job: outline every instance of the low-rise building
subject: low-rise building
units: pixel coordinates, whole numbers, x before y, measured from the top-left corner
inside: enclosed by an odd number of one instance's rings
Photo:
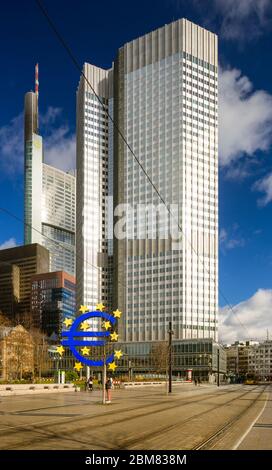
[[[227,373],[235,380],[241,381],[244,380],[247,374],[254,374],[257,380],[263,381],[266,380],[272,380],[272,340],[268,340],[261,343],[254,341],[247,341],[241,342],[238,341],[231,345],[225,346],[227,358]]]
[[[249,352],[249,360],[248,369],[249,373],[253,373],[258,380],[263,381],[272,381],[272,340],[267,340],[262,343],[254,345]]]
[[[46,273],[33,276],[31,280],[31,313],[33,320],[34,326],[44,332],[49,337],[53,335],[59,337],[62,329],[64,319],[67,318],[74,320],[75,316],[76,306],[75,294],[76,288],[75,277],[63,271],[56,271],[58,272]]]
[[[31,292],[31,277],[36,274],[49,271],[49,250],[38,244],[32,244],[30,245],[18,246],[11,248],[0,250],[0,310],[13,322],[15,317],[19,317],[19,323],[26,316],[30,316]]]

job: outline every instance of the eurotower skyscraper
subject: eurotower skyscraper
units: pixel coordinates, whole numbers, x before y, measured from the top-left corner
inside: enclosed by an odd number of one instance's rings
[[[77,218],[76,249],[77,305],[84,304],[93,309],[98,302],[103,301],[107,306],[111,303],[110,268],[112,256],[112,245],[108,240],[108,196],[112,190],[112,132],[107,113],[112,111],[112,72],[85,63],[77,92]],[[92,85],[93,89],[89,86],[88,82]],[[95,95],[99,96],[99,101]]]
[[[181,19],[132,41],[120,48],[113,66],[113,72],[100,69],[88,64],[84,66],[85,75],[105,105],[103,109],[82,75],[78,95],[78,143],[77,154],[78,168],[85,176],[78,188],[78,209],[83,221],[78,223],[78,232],[87,224],[95,230],[100,242],[87,244],[85,235],[77,239],[77,249],[87,261],[91,258],[93,264],[98,263],[101,251],[108,251],[102,228],[111,223],[111,214],[100,208],[97,199],[103,199],[111,185],[113,161],[113,189],[115,214],[120,206],[133,208],[128,218],[126,236],[114,238],[114,265],[113,290],[114,306],[123,311],[119,332],[123,341],[158,341],[167,339],[169,322],[171,321],[175,340],[217,338],[218,280],[218,186],[217,85],[218,67],[217,36],[185,19]],[[146,224],[146,214],[139,215],[137,207],[162,204],[162,199],[169,210],[170,204],[175,204],[174,219],[180,235],[178,240],[164,230],[143,235]],[[80,287],[79,302],[93,305],[103,294],[103,280],[93,268],[78,277]],[[93,281],[95,272],[95,289],[90,300],[82,293]],[[110,111],[115,123],[111,130],[105,109]],[[159,228],[156,214],[151,220],[152,228]],[[130,149],[131,148],[145,170],[145,174]],[[167,223],[167,216],[162,225],[165,230]]]
[[[58,271],[63,270],[73,275],[75,274],[75,225],[76,215],[75,211],[76,197],[76,179],[74,173],[63,171],[44,163],[43,140],[39,132],[39,119],[38,102],[39,96],[38,63],[35,68],[35,92],[28,92],[25,96],[25,127],[24,146],[25,150],[24,171],[25,178],[24,201],[24,218],[25,222],[24,239],[25,244],[39,243],[47,248],[50,253],[50,271]]]

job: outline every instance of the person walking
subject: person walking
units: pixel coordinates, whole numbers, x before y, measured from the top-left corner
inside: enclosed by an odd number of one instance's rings
[[[105,386],[107,395],[107,399],[106,403],[111,403],[111,397],[112,385],[113,387],[112,383],[112,379],[109,377],[106,382]]]
[[[89,391],[93,391],[93,378],[90,376],[88,380],[88,389]]]
[[[197,378],[195,378],[194,381],[195,386],[197,386]]]
[[[198,384],[200,387],[201,384],[201,380],[199,376],[198,378]]]

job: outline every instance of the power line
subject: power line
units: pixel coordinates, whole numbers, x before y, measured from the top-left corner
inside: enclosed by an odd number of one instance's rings
[[[110,114],[103,101],[96,92],[86,76],[75,56],[70,48],[62,36],[59,32],[44,6],[40,0],[35,0],[36,3],[56,36],[66,51],[73,63],[76,68],[87,83],[90,88],[106,114],[112,123],[114,128],[123,141],[130,152],[141,169],[157,195],[160,200],[165,206],[170,215],[173,217],[173,215],[165,200],[140,161],[115,121]],[[187,239],[186,235],[183,231],[178,221],[176,221],[178,227],[184,238],[188,243],[191,249],[195,254],[203,266],[204,270],[208,273],[209,277],[215,282],[211,274],[190,241]],[[247,331],[247,329],[243,323],[239,319],[237,314],[234,310],[232,306],[218,284],[218,290],[221,296],[224,300],[232,312],[236,317],[243,328]]]
[[[44,238],[54,243],[61,248],[66,248],[66,245],[64,245],[60,242],[49,237],[31,225],[31,224],[27,223],[22,219],[5,208],[1,207],[0,206],[0,210],[21,223],[26,227],[30,228],[39,234]],[[100,269],[102,269],[102,267],[96,266],[89,262],[84,258],[77,254],[77,258],[85,263],[85,264],[94,268],[100,273]],[[127,287],[119,280],[118,281],[123,287]],[[2,263],[8,264],[12,264],[14,263],[4,262],[0,262]],[[72,252],[72,247],[71,250]]]

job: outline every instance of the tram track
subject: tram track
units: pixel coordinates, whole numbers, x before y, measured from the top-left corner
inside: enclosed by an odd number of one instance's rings
[[[174,399],[175,402],[169,405],[169,401],[165,400],[159,402],[155,404],[151,403],[147,405],[130,408],[126,408],[118,411],[119,414],[129,413],[140,410],[142,412],[129,416],[123,416],[113,421],[110,421],[112,416],[115,415],[117,410],[113,410],[104,415],[91,413],[81,417],[69,418],[50,422],[46,423],[40,428],[37,423],[32,425],[18,425],[16,429],[10,430],[6,428],[4,433],[5,437],[9,435],[15,434],[19,431],[24,433],[24,439],[20,442],[9,446],[9,449],[16,449],[26,447],[32,443],[37,444],[45,440],[53,440],[59,438],[76,441],[71,435],[80,432],[81,436],[86,429],[89,432],[108,426],[119,424],[129,421],[136,420],[147,416],[151,416],[155,413],[161,413],[172,410],[174,408],[179,409],[185,406],[199,402],[200,398],[204,398],[199,403],[203,403],[212,398],[218,399],[225,395],[229,394],[233,395],[239,393],[239,390],[229,390],[216,394],[206,393],[200,394],[190,399],[181,400],[180,397]],[[163,432],[166,432],[206,413],[226,405],[234,400],[240,399],[252,392],[252,389],[241,394],[237,397],[232,397],[226,402],[217,405],[200,413],[196,413],[185,420],[180,421],[174,425],[165,427],[137,437],[129,440],[123,440],[121,445],[116,442],[113,448],[125,449],[134,445],[151,436],[153,437]],[[70,424],[76,420],[77,426],[68,431],[64,430],[58,432],[51,429]],[[99,418],[100,422],[92,425],[91,421],[88,421],[90,417],[95,418]],[[26,433],[36,433],[40,433],[40,436],[32,436],[27,439]],[[81,439],[82,444],[90,444],[90,442],[85,442]],[[161,405],[167,403],[168,405],[162,408]],[[152,408],[149,412],[147,411],[151,406]],[[84,425],[85,420],[88,422]]]
[[[193,414],[189,417],[174,424],[169,425],[162,427],[156,431],[154,430],[147,432],[143,433],[141,436],[123,441],[122,446],[123,449],[131,449],[146,440],[155,438],[162,434],[165,434],[170,431],[173,431],[181,426],[191,422],[192,420],[206,415],[211,413],[211,412],[229,405],[231,402],[243,399],[247,395],[251,393],[258,387],[254,387],[254,388],[243,393],[236,398],[232,398],[224,403],[218,404],[208,410],[205,410],[201,412]],[[197,450],[193,446],[191,450]],[[255,403],[258,398],[253,402]],[[262,390],[261,394],[264,392]],[[251,406],[250,405],[247,409]],[[246,412],[246,410],[243,411]]]
[[[239,414],[235,416],[225,424],[219,429],[201,442],[192,448],[192,450],[206,450],[211,449],[217,442],[218,444],[218,437],[222,438],[225,432],[228,430],[242,418],[257,402],[260,398],[260,397],[266,393],[267,385],[244,410],[242,410]],[[212,447],[209,445],[213,444],[213,446]]]

